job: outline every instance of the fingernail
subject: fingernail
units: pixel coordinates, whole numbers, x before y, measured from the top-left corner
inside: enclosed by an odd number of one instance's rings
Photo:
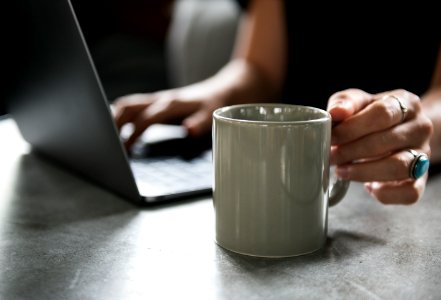
[[[338,108],[342,108],[346,109],[351,108],[352,105],[350,101],[344,100],[339,100],[335,102],[331,104],[332,105],[328,108],[331,109],[338,107]]]
[[[338,161],[337,158],[337,147],[336,147],[332,145],[331,146],[330,163],[332,165],[336,165]],[[332,136],[331,139],[331,144],[333,144],[332,140]]]

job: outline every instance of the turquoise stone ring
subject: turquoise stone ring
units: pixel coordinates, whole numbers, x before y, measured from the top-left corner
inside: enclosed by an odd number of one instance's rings
[[[421,177],[422,176],[428,171],[430,163],[429,158],[425,153],[419,153],[414,150],[410,149],[409,148],[408,152],[412,154],[414,158],[410,166],[409,175],[411,178],[416,179]]]

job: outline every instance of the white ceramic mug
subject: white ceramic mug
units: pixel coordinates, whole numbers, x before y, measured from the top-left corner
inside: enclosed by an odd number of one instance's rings
[[[330,181],[330,164],[331,115],[327,112],[314,107],[273,103],[271,104],[249,104],[228,106],[216,110],[213,114],[213,153],[214,175],[213,197],[215,213],[216,242],[222,247],[241,254],[265,257],[281,257],[301,255],[320,249],[326,241],[328,207],[336,204],[343,198],[350,182],[340,180]]]

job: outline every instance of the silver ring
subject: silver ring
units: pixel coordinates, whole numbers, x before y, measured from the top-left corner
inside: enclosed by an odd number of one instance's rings
[[[408,111],[408,108],[398,96],[393,95],[389,95],[389,97],[391,97],[395,99],[398,103],[400,107],[400,109],[402,114],[401,121],[402,123],[405,119]]]
[[[409,171],[409,177],[414,179],[418,179],[422,176],[428,171],[430,163],[428,155],[424,153],[419,153],[416,151],[412,149],[408,149],[407,151],[414,156],[410,166]]]

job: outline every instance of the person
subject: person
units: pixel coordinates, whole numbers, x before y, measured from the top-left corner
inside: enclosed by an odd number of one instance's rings
[[[256,0],[247,2],[239,1],[245,10],[237,38],[234,54],[229,62],[215,75],[200,82],[183,87],[146,94],[131,94],[116,99],[114,103],[115,121],[119,129],[129,122],[134,125],[133,133],[124,143],[129,148],[143,131],[155,123],[167,123],[179,121],[187,128],[189,135],[196,136],[211,132],[212,112],[218,107],[240,103],[277,101],[321,107],[330,111],[334,124],[332,132],[331,163],[336,165],[336,172],[339,177],[349,180],[363,182],[367,191],[380,202],[386,204],[413,204],[422,197],[428,177],[427,160],[420,165],[420,158],[429,158],[432,164],[441,161],[441,55],[439,30],[435,31],[437,18],[429,14],[437,9],[424,6],[424,11],[418,11],[417,7],[403,5],[386,10],[384,6],[340,7],[336,4],[318,9],[316,4],[302,4],[301,8],[296,6],[295,1],[269,0]],[[417,162],[418,174],[413,174]]]

